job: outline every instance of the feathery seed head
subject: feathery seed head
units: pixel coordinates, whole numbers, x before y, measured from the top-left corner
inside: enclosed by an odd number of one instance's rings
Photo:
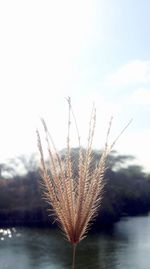
[[[96,215],[101,202],[104,184],[103,180],[105,169],[105,165],[107,157],[115,142],[108,148],[108,138],[111,128],[112,118],[109,125],[105,147],[98,164],[94,166],[92,154],[92,145],[96,121],[96,113],[95,108],[93,108],[89,125],[89,129],[88,142],[86,151],[83,151],[80,144],[80,137],[74,114],[72,110],[71,102],[70,98],[67,99],[69,106],[68,128],[67,149],[64,158],[60,156],[49,133],[48,129],[44,120],[42,118],[42,123],[45,131],[47,146],[49,157],[49,168],[48,170],[44,160],[44,155],[40,135],[37,130],[38,146],[41,158],[42,175],[44,186],[45,186],[44,195],[46,199],[52,207],[56,220],[61,228],[67,239],[74,245],[78,244],[86,235],[92,221]],[[73,160],[71,155],[70,140],[70,124],[71,112],[75,122],[78,137],[79,147],[77,160]],[[76,161],[76,174],[74,167],[74,161]]]

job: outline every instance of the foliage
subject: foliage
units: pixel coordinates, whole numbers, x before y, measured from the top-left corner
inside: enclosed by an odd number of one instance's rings
[[[142,167],[133,165],[125,166],[125,165],[128,160],[128,156],[125,157],[116,153],[112,152],[109,157],[111,160],[112,164],[111,168],[107,169],[104,182],[105,186],[103,194],[103,202],[100,209],[100,213],[95,222],[93,228],[99,230],[101,226],[111,225],[114,221],[118,220],[121,216],[142,214],[150,212],[150,175],[143,172]],[[33,226],[42,225],[52,225],[48,218],[46,210],[47,206],[42,198],[41,192],[40,179],[41,177],[38,166],[35,166],[34,171],[29,171],[23,175],[15,175],[14,177],[7,179],[0,179],[0,226],[9,225],[35,225]],[[99,158],[100,151],[93,151],[92,153],[94,160]],[[71,159],[74,155],[77,156],[78,148],[71,149]],[[65,152],[60,152],[63,158]],[[77,161],[74,169],[74,173],[76,173],[75,167],[77,165]],[[120,167],[120,159],[123,165]],[[119,166],[118,170],[115,169]],[[124,164],[122,161],[124,159]]]

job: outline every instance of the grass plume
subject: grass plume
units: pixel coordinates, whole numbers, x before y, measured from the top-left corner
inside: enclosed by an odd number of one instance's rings
[[[69,97],[68,100],[69,109],[68,122],[67,149],[66,151],[65,158],[62,159],[57,150],[44,120],[42,118],[42,123],[44,128],[46,139],[49,158],[49,169],[45,163],[42,144],[39,132],[37,130],[38,144],[41,158],[42,174],[44,186],[44,196],[52,208],[53,213],[58,224],[67,239],[73,246],[73,261],[72,268],[75,268],[75,252],[77,244],[85,237],[90,226],[97,213],[101,203],[104,184],[103,180],[105,169],[106,159],[112,147],[116,141],[108,148],[108,139],[112,122],[112,118],[110,121],[104,150],[98,163],[95,167],[91,166],[92,162],[92,144],[94,135],[96,120],[96,112],[94,106],[92,111],[89,126],[89,130],[87,147],[85,153],[83,153],[80,143],[80,138],[77,125],[75,121],[78,136],[79,150],[77,176],[74,176],[73,167],[73,162],[71,157],[70,134],[71,114],[75,120],[74,114],[72,110],[71,101]]]

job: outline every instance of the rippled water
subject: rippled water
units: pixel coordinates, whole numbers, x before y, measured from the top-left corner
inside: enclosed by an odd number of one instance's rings
[[[80,244],[77,250],[77,254],[76,269],[99,269],[150,269],[150,216],[141,217],[127,218],[118,223],[110,230],[106,232],[102,232],[98,234],[90,235]],[[0,229],[0,269],[34,269],[32,268],[41,269],[67,269],[71,268],[71,260],[72,250],[70,246],[63,238],[59,232],[45,229],[30,229],[12,228],[10,229]]]

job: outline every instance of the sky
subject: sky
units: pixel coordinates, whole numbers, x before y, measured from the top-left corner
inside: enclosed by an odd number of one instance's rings
[[[130,120],[132,118],[132,122],[115,146],[119,154],[128,154],[136,157],[136,164],[142,165],[146,171],[150,172],[149,154],[150,150],[150,126],[149,122],[150,110],[150,51],[149,47],[150,41],[150,0],[144,0],[78,0],[74,1],[70,0],[40,0],[12,1],[0,1],[0,126],[0,162],[24,154],[38,153],[36,134],[36,128],[41,129],[40,117],[44,117],[58,149],[66,148],[68,109],[66,98],[70,95],[80,134],[82,146],[86,146],[88,133],[89,120],[93,103],[94,103],[97,111],[97,120],[93,147],[100,150],[104,144],[110,117],[114,116],[110,139],[110,144]],[[75,124],[72,119],[71,130],[71,143],[73,147],[78,146]]]

